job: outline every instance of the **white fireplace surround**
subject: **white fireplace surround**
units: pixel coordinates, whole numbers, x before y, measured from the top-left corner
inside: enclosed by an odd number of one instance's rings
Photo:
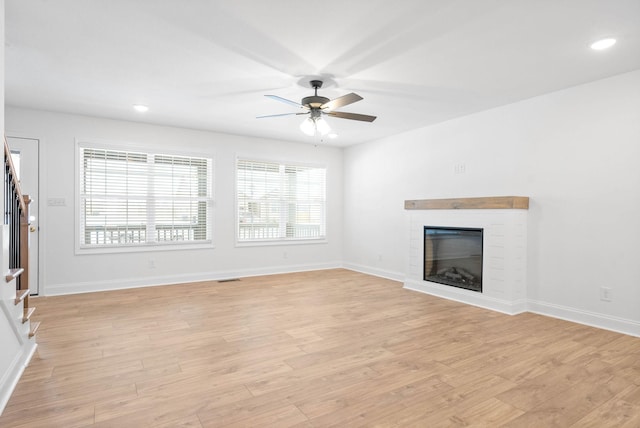
[[[413,290],[513,315],[527,311],[526,291],[527,265],[527,209],[469,209],[451,208],[425,209],[415,208],[417,201],[407,201],[404,206],[408,208],[409,240],[409,248],[404,287]],[[482,293],[423,280],[424,244],[424,226],[483,228],[483,289]],[[452,206],[460,207],[460,203]]]

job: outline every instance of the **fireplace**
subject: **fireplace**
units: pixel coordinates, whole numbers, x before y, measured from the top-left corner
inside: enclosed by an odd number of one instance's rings
[[[483,238],[483,229],[472,228],[429,226],[424,226],[424,280],[466,289],[482,293]]]
[[[411,290],[470,304],[510,314],[521,313],[527,311],[527,239],[529,198],[518,196],[439,199],[418,199],[405,201],[408,228],[407,239],[405,288]],[[474,291],[456,286],[443,285],[437,282],[438,278],[431,278],[434,261],[425,276],[425,225],[433,225],[441,229],[470,229],[482,232],[481,245],[478,241],[475,248],[482,251],[482,257],[473,257],[482,264],[476,264],[476,275],[481,277],[481,286],[476,285]]]

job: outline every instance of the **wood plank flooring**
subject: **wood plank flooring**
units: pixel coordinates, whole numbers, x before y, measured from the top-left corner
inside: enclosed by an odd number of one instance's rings
[[[42,326],[38,335],[39,348],[0,418],[1,427],[331,427],[371,426],[394,427],[640,427],[640,339],[533,314],[510,316],[402,289],[400,283],[341,269],[249,278],[227,283],[209,282],[35,299]]]

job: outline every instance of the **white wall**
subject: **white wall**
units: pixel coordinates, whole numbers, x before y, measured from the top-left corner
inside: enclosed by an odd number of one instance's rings
[[[207,132],[23,109],[6,106],[6,125],[7,133],[41,139],[41,186],[40,190],[41,210],[41,291],[47,295],[64,293],[224,278],[340,266],[342,258],[342,150],[335,148],[282,142]],[[214,249],[106,254],[74,255],[74,199],[74,160],[75,138],[130,142],[138,146],[159,149],[178,150],[183,147],[192,152],[214,155],[215,177]],[[245,247],[235,247],[235,158],[237,154],[262,158],[325,164],[327,168],[327,226],[328,242],[321,244]],[[46,203],[47,198],[65,198],[66,207],[49,207]],[[155,262],[155,268],[148,267],[150,258]]]
[[[640,253],[640,71],[635,71],[399,135],[345,149],[344,261],[346,266],[403,280],[407,242],[403,201],[409,199],[512,195],[530,196],[527,288],[530,310],[640,335],[640,287],[636,268]],[[613,302],[600,301],[601,286],[612,288]],[[454,174],[455,164],[465,164],[467,173]]]

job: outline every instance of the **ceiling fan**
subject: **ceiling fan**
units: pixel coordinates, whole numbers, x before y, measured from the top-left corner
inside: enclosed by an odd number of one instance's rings
[[[299,103],[274,95],[264,95],[267,97],[288,104],[293,105],[304,110],[304,112],[277,114],[273,115],[259,116],[256,118],[263,118],[294,115],[310,115],[299,125],[302,132],[310,136],[314,136],[317,132],[321,135],[325,135],[330,132],[330,127],[322,116],[325,115],[339,118],[369,122],[373,122],[376,118],[376,116],[334,111],[336,109],[354,103],[363,99],[362,97],[354,93],[350,93],[332,100],[331,99],[317,95],[318,89],[322,87],[323,82],[320,80],[311,80],[310,85],[315,91],[314,95],[305,97]]]

